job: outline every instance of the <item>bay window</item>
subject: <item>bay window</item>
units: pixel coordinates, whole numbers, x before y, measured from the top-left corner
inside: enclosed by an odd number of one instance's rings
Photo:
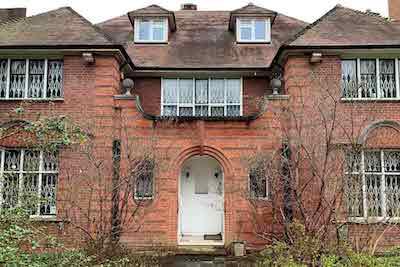
[[[345,192],[348,216],[351,218],[376,218],[380,219],[389,218],[400,218],[400,151],[390,150],[372,150],[370,151],[363,151],[359,153],[355,152],[349,152],[346,156],[346,175]]]
[[[0,100],[19,100],[28,99],[32,100],[51,99],[58,99],[63,98],[63,61],[59,60],[35,59],[20,59],[16,60],[12,59],[0,59]]]
[[[53,153],[34,150],[20,149],[9,149],[0,151],[0,208],[13,208],[19,205],[29,208],[32,216],[56,216],[56,191],[59,166],[57,152]]]
[[[352,59],[348,60],[342,60],[342,76],[341,80],[342,94],[342,98],[353,99],[398,99],[400,95],[399,90],[399,74],[398,59]]]
[[[242,79],[223,79],[212,78],[208,79],[162,79],[162,101],[161,112],[163,116],[204,117],[225,117],[223,116],[233,117],[242,115]]]

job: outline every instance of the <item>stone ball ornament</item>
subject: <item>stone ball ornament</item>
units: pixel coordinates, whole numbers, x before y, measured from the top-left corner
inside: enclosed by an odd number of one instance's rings
[[[122,81],[122,87],[124,90],[126,95],[131,95],[131,91],[134,87],[134,81],[132,79],[128,78],[127,78]]]
[[[280,80],[281,79],[276,78],[272,79],[270,84],[272,88],[273,92],[274,95],[279,94],[280,91],[282,86],[282,81]]]

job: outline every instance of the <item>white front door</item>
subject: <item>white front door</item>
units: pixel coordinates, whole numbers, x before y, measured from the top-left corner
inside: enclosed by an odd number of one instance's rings
[[[187,161],[182,168],[180,180],[180,232],[181,236],[191,236],[204,237],[204,235],[214,235],[223,234],[224,199],[223,194],[223,175],[222,170],[218,162],[213,158],[206,156],[196,156]]]

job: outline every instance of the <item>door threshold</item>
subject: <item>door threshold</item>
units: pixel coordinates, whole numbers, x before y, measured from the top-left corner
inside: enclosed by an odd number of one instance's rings
[[[187,246],[224,246],[224,241],[222,237],[222,240],[205,240],[205,236],[203,235],[183,235],[178,238],[178,245]]]

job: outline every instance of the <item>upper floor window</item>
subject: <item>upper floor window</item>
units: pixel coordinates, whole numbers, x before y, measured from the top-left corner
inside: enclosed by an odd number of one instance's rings
[[[380,219],[389,218],[400,218],[400,186],[400,151],[392,150],[371,150],[369,151],[363,151],[359,153],[355,152],[349,152],[346,156],[346,175],[345,192],[348,216],[351,218],[376,218]]]
[[[56,190],[59,170],[58,153],[51,153],[42,151],[22,149],[10,149],[6,150],[0,150],[0,208],[13,208],[19,205],[22,205],[30,210],[33,216],[52,216],[56,215]]]
[[[167,18],[139,18],[135,20],[135,42],[154,43],[167,42],[168,36],[168,23]]]
[[[0,100],[7,99],[13,100],[28,99],[56,99],[63,98],[63,61],[59,60],[35,59],[0,59]]]
[[[242,116],[242,79],[217,79],[211,78],[209,79],[162,79],[162,98],[161,113],[165,116],[207,117]]]
[[[399,76],[398,59],[353,59],[349,60],[342,60],[342,80],[341,78],[342,94],[343,98],[356,99],[396,99],[400,97],[399,88]]]
[[[263,43],[267,43],[271,41],[270,19],[261,18],[259,19],[237,18],[237,42]]]

